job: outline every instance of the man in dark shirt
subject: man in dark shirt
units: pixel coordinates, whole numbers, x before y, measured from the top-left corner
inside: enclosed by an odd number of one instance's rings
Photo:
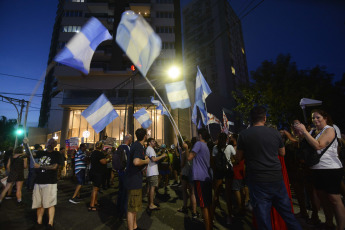
[[[98,141],[95,146],[96,150],[93,151],[91,155],[91,166],[90,173],[91,179],[93,183],[93,189],[91,193],[91,198],[90,202],[89,211],[97,211],[97,204],[98,206],[97,196],[99,189],[103,181],[104,173],[104,168],[105,168],[108,161],[108,160],[105,156],[102,151],[103,147],[104,146],[102,141]]]
[[[130,149],[130,155],[128,159],[129,163],[128,162],[128,167],[126,170],[126,181],[128,192],[128,202],[127,221],[129,230],[137,229],[136,216],[138,211],[140,211],[142,207],[142,171],[149,162],[149,158],[145,155],[144,148],[144,144],[147,137],[147,133],[146,129],[140,128],[136,130],[135,134],[137,138],[137,141],[133,143]]]
[[[33,164],[36,171],[36,178],[33,192],[33,196],[32,209],[37,209],[37,223],[38,227],[42,227],[42,220],[45,208],[49,209],[48,210],[49,218],[47,229],[53,229],[53,223],[55,211],[55,206],[57,203],[57,175],[58,165],[62,165],[60,154],[58,151],[54,151],[55,146],[56,148],[57,143],[54,139],[50,139],[47,144],[47,151],[38,151],[36,155],[38,159],[38,163]]]
[[[118,196],[117,203],[117,208],[119,213],[120,219],[121,219],[125,220],[127,215],[127,208],[128,196],[126,187],[125,182],[126,184],[125,170],[127,169],[123,170],[118,170],[119,186]],[[127,134],[124,139],[124,143],[119,146],[126,151],[126,159],[130,159],[129,158],[130,154],[130,146],[132,142],[132,136],[129,134]],[[126,168],[128,167],[128,163],[129,161],[127,160],[126,164]]]
[[[285,155],[285,148],[280,133],[276,130],[265,126],[266,120],[266,109],[260,105],[251,109],[250,116],[253,126],[248,129],[241,132],[238,138],[237,149],[236,155],[239,161],[245,158],[246,168],[246,173],[250,194],[250,198],[256,220],[257,220],[258,229],[272,229],[270,215],[272,206],[275,208],[284,220],[288,229],[298,230],[302,229],[292,212],[290,200],[283,180],[281,169],[281,164],[278,158],[278,153],[281,157]]]

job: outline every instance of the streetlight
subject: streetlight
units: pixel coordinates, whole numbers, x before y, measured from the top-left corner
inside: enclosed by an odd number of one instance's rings
[[[181,73],[179,68],[175,66],[172,66],[168,71],[168,75],[173,79],[175,79],[180,76]]]

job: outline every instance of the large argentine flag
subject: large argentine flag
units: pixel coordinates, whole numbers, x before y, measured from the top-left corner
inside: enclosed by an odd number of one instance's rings
[[[119,116],[115,110],[114,110],[113,106],[103,93],[99,98],[90,105],[87,109],[83,111],[81,115],[85,118],[95,131],[97,133],[101,132],[104,128],[116,118]]]
[[[166,84],[165,85],[166,90],[168,99],[170,103],[172,109],[180,108],[183,109],[190,107],[191,105],[187,89],[184,81],[181,81],[177,82]]]
[[[106,40],[111,40],[112,38],[108,31],[98,19],[92,17],[82,28],[80,32],[75,34],[66,45],[62,51],[54,58],[54,61],[58,62],[79,70],[86,74],[89,74],[91,60],[94,53],[99,44]]]
[[[149,113],[144,109],[146,108],[142,108],[139,110],[134,114],[133,115],[136,119],[141,125],[143,128],[147,129],[152,123],[152,121],[151,121]]]
[[[116,41],[133,63],[137,67],[144,77],[145,77],[150,67],[156,58],[160,53],[162,45],[161,38],[155,33],[151,27],[141,15],[136,14],[132,11],[125,11],[122,15],[122,17],[117,29]]]
[[[205,103],[205,100],[210,93],[212,93],[212,92],[209,86],[203,76],[199,68],[200,67],[197,67],[196,86],[195,101],[200,108],[204,108],[203,103]]]

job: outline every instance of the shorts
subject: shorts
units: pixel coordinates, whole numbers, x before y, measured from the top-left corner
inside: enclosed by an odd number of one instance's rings
[[[76,178],[78,183],[78,185],[85,185],[85,170],[81,170],[80,172],[76,174]]]
[[[193,179],[192,181],[191,178],[188,176],[184,175],[183,174],[181,179],[188,182],[189,184],[193,185],[194,183]]]
[[[232,183],[232,190],[235,191],[239,191],[245,187],[244,180],[240,179],[234,179]]]
[[[141,211],[142,207],[142,189],[140,188],[141,189],[128,190],[128,212],[132,212],[132,213]]]
[[[158,187],[158,175],[154,175],[154,176],[147,177],[148,186],[153,187]]]
[[[194,181],[194,189],[197,203],[200,208],[205,208],[210,206],[212,202],[212,182],[210,181]]]
[[[170,170],[159,170],[159,174],[163,176],[168,175],[170,174]]]
[[[225,178],[230,179],[232,179],[234,174],[233,175],[233,171],[229,171],[231,170],[225,172],[221,172],[216,170],[214,170],[214,179],[216,180],[220,180]]]
[[[91,180],[92,182],[94,187],[99,187],[97,188],[101,187],[101,186],[103,182],[103,174],[101,173],[91,173]]]
[[[35,209],[43,207],[43,208],[47,208],[55,206],[57,203],[57,184],[36,184],[34,185],[33,196],[32,209]]]
[[[341,190],[341,181],[343,177],[343,168],[339,168],[341,169],[315,169],[311,170],[312,172],[312,182],[315,188],[315,189],[324,191],[329,194],[340,194]]]

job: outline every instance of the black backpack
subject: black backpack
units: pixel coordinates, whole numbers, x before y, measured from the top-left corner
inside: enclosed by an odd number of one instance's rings
[[[214,162],[215,170],[219,172],[224,173],[230,172],[232,171],[232,167],[230,163],[228,161],[224,152],[225,151],[218,151],[214,159]]]
[[[122,171],[125,170],[127,162],[127,158],[126,151],[123,147],[123,146],[120,145],[117,149],[113,154],[112,159],[112,166],[114,170],[118,170]]]

